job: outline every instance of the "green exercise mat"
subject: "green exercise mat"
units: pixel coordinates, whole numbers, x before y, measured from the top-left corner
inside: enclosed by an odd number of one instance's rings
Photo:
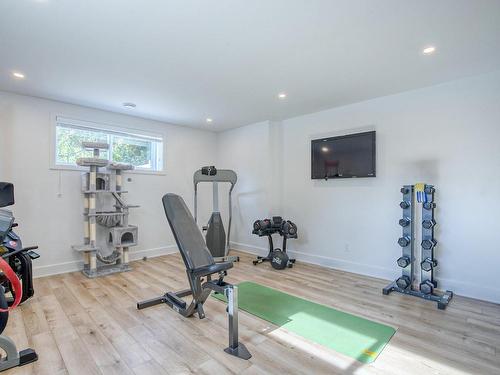
[[[334,350],[364,363],[369,363],[374,361],[394,334],[396,330],[392,327],[375,322],[316,303],[252,282],[243,282],[238,284],[239,308],[245,311],[316,343]],[[220,294],[213,294],[215,298],[225,301],[225,297]]]

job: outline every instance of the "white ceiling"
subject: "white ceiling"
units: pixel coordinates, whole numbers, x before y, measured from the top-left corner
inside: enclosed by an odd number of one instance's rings
[[[271,119],[281,119],[494,70],[500,68],[500,0],[217,0],[1,0],[0,5],[0,90],[54,99],[174,123],[220,130]],[[428,45],[435,45],[438,51],[432,56],[423,56],[421,50]],[[21,71],[27,76],[24,80],[12,79],[12,71]],[[137,109],[129,110],[122,107],[123,102],[137,103]],[[277,94],[283,91],[289,95],[286,100],[278,100]],[[209,126],[205,122],[207,116],[215,119]]]

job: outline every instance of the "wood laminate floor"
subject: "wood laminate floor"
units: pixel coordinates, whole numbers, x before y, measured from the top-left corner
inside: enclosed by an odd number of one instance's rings
[[[138,374],[336,374],[500,374],[500,305],[456,296],[445,311],[438,310],[435,303],[399,294],[382,295],[381,290],[386,281],[298,262],[294,268],[279,272],[272,270],[269,264],[253,266],[249,254],[240,253],[241,259],[226,279],[234,283],[250,280],[369,319],[394,326],[398,331],[374,363],[366,365],[300,338],[244,312],[240,312],[240,339],[254,355],[250,361],[244,361],[225,354],[222,349],[227,345],[227,321],[224,304],[210,298],[205,305],[206,319],[184,318],[163,304],[137,312],[135,301],[156,296],[168,290],[178,290],[187,286],[184,267],[178,254],[132,263],[134,271],[91,280],[78,273],[72,273],[35,279],[36,296],[12,313],[5,333],[15,340],[19,348],[32,347],[39,353],[39,361],[24,367],[10,370],[5,374]]]

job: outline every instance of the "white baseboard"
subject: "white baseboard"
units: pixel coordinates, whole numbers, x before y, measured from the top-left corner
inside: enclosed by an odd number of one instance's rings
[[[56,264],[40,266],[33,267],[33,277],[35,278],[65,273],[77,271],[82,269],[83,265],[83,261],[72,261],[66,262]]]
[[[130,261],[142,259],[145,257],[151,258],[170,254],[177,252],[178,250],[176,245],[167,245],[167,246],[156,248],[150,249],[146,249],[135,251],[131,251],[130,254]]]
[[[386,268],[349,261],[291,250],[287,250],[289,254],[300,261],[325,267],[384,279],[391,281],[395,274],[395,270],[391,268]],[[454,291],[455,294],[467,297],[484,300],[495,303],[500,303],[500,289],[496,288],[453,279],[445,279],[439,278],[438,280],[442,289]],[[83,268],[83,262],[79,260],[49,265],[34,267],[33,272],[35,277],[41,277],[71,272],[78,271]],[[137,260],[147,257],[149,258],[171,254],[177,252],[177,245],[168,245],[163,247],[133,251],[130,252],[130,261]],[[256,255],[265,256],[268,252],[267,248],[235,242],[231,242],[231,248],[237,250]]]
[[[329,268],[350,272],[376,277],[389,280],[394,276],[394,270],[392,269],[374,266],[328,257],[291,250],[287,250],[287,252],[291,257],[303,262],[317,265]],[[269,249],[235,242],[231,242],[231,248],[237,250],[261,256],[267,255]]]
[[[354,262],[291,250],[287,250],[290,256],[300,261],[325,267],[388,280],[388,282],[394,278],[395,272],[394,268],[387,268]],[[500,289],[458,280],[438,278],[440,289],[447,290],[452,290],[455,294],[463,296],[482,300],[495,303],[500,303]],[[267,255],[269,249],[236,242],[231,242],[231,248],[240,251],[261,256]]]
[[[268,254],[268,249],[266,248],[245,244],[231,241],[230,244],[230,249],[238,250],[243,252],[260,256],[264,256]]]
[[[75,261],[65,262],[56,264],[40,266],[33,268],[33,273],[35,278],[48,276],[82,270],[83,266],[83,262],[80,259]],[[177,245],[168,245],[166,246],[157,248],[140,250],[136,251],[130,251],[129,257],[131,261],[136,260],[142,259],[145,257],[151,258],[159,256],[171,254],[177,251]]]
[[[495,303],[500,304],[500,288],[494,288],[480,284],[476,284],[453,279],[448,279],[438,278],[440,289],[453,291],[456,294],[462,296],[486,301]]]

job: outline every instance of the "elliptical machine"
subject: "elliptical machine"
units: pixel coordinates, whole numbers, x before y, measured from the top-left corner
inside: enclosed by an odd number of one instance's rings
[[[32,259],[36,259],[40,256],[32,250],[39,248],[36,246],[23,248],[20,237],[12,231],[17,226],[11,211],[3,209],[0,212],[0,270],[2,273],[0,275],[0,348],[7,354],[0,359],[0,371],[34,362],[38,359],[37,353],[32,349],[26,349],[18,352],[15,343],[8,337],[1,334],[4,330],[8,321],[9,311],[33,296],[34,292],[33,288],[32,271]],[[14,186],[10,183],[0,182],[0,207],[6,207],[14,204]]]
[[[253,229],[252,234],[256,234],[260,237],[267,235],[269,243],[269,251],[268,255],[264,257],[258,256],[257,259],[253,260],[253,265],[256,265],[266,261],[269,261],[274,269],[281,270],[287,268],[292,268],[296,260],[289,258],[288,254],[286,253],[287,239],[297,238],[297,226],[289,220],[284,220],[279,216],[274,216],[272,219],[256,220],[253,225]],[[282,249],[274,248],[272,236],[273,233],[277,233],[283,237]]]
[[[202,231],[205,232],[205,241],[208,248],[213,257],[216,262],[230,262],[239,261],[239,256],[228,256],[230,241],[230,234],[232,219],[232,192],[237,181],[237,174],[232,170],[217,169],[215,166],[206,166],[196,171],[193,176],[194,190],[194,218],[197,223],[198,217],[197,213],[198,185],[201,182],[212,182],[213,190],[213,211],[206,226],[202,226]],[[229,208],[229,215],[227,237],[225,231],[219,207],[218,183],[230,183],[230,189],[228,194]]]

